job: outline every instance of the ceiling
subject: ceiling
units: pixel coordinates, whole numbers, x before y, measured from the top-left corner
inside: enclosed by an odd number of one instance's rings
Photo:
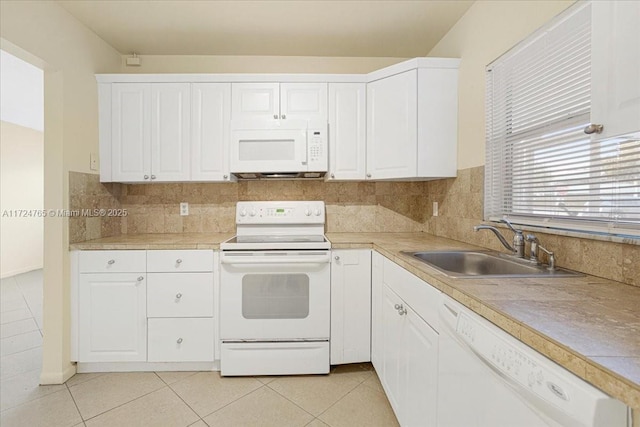
[[[425,56],[467,10],[474,1],[452,0],[418,0],[414,1],[394,0],[389,1],[341,0],[227,1],[207,0],[57,0],[60,5],[122,54],[161,55],[272,55],[295,56],[394,57],[408,57]]]

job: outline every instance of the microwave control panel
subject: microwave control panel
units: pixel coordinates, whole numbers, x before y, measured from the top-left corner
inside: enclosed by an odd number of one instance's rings
[[[310,128],[307,135],[308,139],[307,147],[308,169],[310,171],[326,171],[328,167],[327,133],[326,130],[318,129],[312,129]]]

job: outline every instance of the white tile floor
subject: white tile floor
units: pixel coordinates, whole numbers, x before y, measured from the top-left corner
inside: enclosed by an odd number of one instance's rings
[[[1,332],[0,423],[1,427],[22,426],[199,426],[310,426],[317,427],[394,426],[398,424],[380,383],[370,364],[359,364],[334,367],[330,375],[312,376],[223,378],[216,372],[168,372],[77,374],[63,385],[38,386],[41,365],[42,325],[42,270],[1,280]]]

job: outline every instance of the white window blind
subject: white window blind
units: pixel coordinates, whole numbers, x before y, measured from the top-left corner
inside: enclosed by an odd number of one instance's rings
[[[583,132],[590,121],[591,89],[591,8],[589,2],[579,2],[487,67],[486,121],[485,220],[508,218],[515,223],[611,234],[640,235],[640,139],[639,135],[598,141]]]

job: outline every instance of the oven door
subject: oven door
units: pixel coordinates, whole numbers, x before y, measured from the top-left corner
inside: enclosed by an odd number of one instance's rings
[[[221,337],[223,342],[266,341],[320,341],[329,339],[330,327],[330,251],[228,251],[221,254],[221,299],[220,303]]]

